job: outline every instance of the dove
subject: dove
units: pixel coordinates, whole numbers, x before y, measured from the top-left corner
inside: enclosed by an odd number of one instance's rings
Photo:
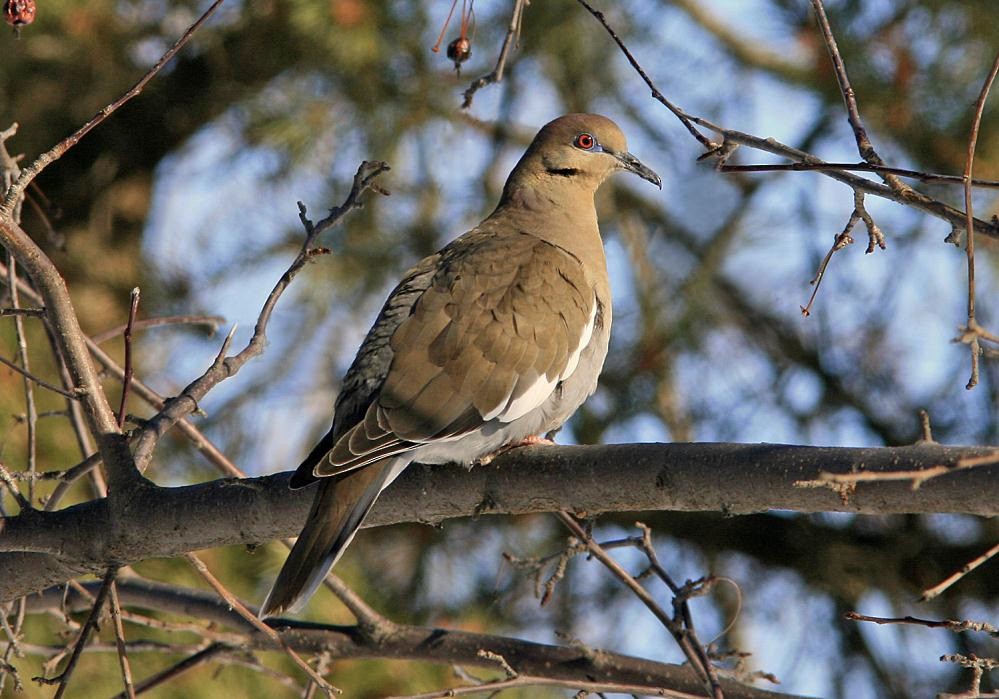
[[[260,610],[263,618],[297,610],[308,600],[347,547],[379,495],[412,462],[431,464],[458,462],[469,466],[507,446],[528,443],[561,426],[594,391],[607,353],[612,316],[609,280],[594,200],[596,189],[613,173],[626,170],[662,188],[660,177],[628,151],[625,136],[612,120],[596,114],[568,114],[543,126],[507,179],[498,206],[485,220],[409,270],[391,293],[361,345],[336,398],[331,429],[310,452],[290,479],[291,489],[317,484],[313,502],[304,527]]]

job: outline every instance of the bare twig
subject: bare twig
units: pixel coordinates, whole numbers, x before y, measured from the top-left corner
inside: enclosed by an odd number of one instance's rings
[[[895,471],[862,471],[846,473],[833,473],[821,471],[815,479],[795,481],[795,487],[804,488],[828,488],[837,492],[842,496],[847,496],[853,492],[858,484],[864,482],[877,482],[910,481],[912,490],[917,490],[927,481],[951,473],[983,466],[988,466],[999,462],[999,451],[979,456],[960,458],[952,464],[939,464],[927,468]]]
[[[122,389],[120,405],[117,418],[117,422],[119,429],[123,428],[125,420],[127,400],[133,375],[132,356],[132,334],[140,299],[140,287],[134,287],[131,293],[130,306],[127,323],[124,332],[124,377],[122,383]]]
[[[618,34],[607,22],[602,12],[595,9],[584,0],[577,0],[603,27],[617,44],[629,62],[650,89],[652,97],[661,103],[678,118],[692,136],[699,141],[706,150],[713,151],[719,148],[719,144],[712,142],[697,129],[692,121],[685,112],[668,100],[658,89],[632,54]]]
[[[811,154],[784,144],[772,138],[763,138],[736,130],[723,127],[705,118],[686,113],[663,96],[617,34],[600,13],[591,7],[583,0],[578,0],[601,24],[608,31],[630,63],[652,92],[652,96],[670,110],[707,151],[701,158],[707,156],[722,159],[727,158],[737,145],[742,145],[807,164],[831,178],[844,183],[852,188],[906,205],[948,222],[953,226],[963,228],[966,224],[966,213],[903,185],[901,191],[850,173],[842,169],[824,170],[825,162]],[[975,231],[999,240],[999,217],[988,221],[974,219]],[[720,143],[709,140],[693,126],[701,126],[714,132],[720,137]]]
[[[927,410],[919,409],[918,414],[920,425],[920,443],[935,444],[935,440],[933,438],[930,416]]]
[[[969,573],[999,554],[999,542],[982,554],[963,566],[937,585],[924,591],[918,601],[925,602],[934,599]]]
[[[23,369],[15,363],[1,356],[0,357],[0,363],[20,374],[29,380],[48,390],[52,391],[72,400],[79,400],[79,396],[72,393],[50,383]]]
[[[299,252],[269,294],[257,318],[253,334],[245,347],[232,357],[223,352],[206,372],[189,384],[177,397],[170,399],[159,413],[150,419],[136,441],[134,455],[136,467],[141,471],[148,465],[154,448],[160,437],[181,419],[197,409],[198,402],[220,382],[234,375],[251,359],[263,352],[266,342],[266,329],[274,308],[285,290],[309,260],[328,250],[313,247],[317,236],[336,225],[351,211],[362,206],[361,197],[368,189],[384,194],[388,194],[374,182],[377,177],[390,169],[386,163],[379,161],[365,161],[359,167],[354,177],[352,188],[342,205],[332,208],[327,217],[314,224],[307,218],[304,205],[299,201],[300,218],[306,230],[305,239]]]
[[[910,188],[901,193],[887,186],[843,170],[825,170],[819,166],[818,173],[843,183],[852,188],[914,208],[944,221],[963,230],[967,223],[966,212],[955,208]],[[812,154],[782,143],[772,138],[763,138],[737,130],[725,128],[705,118],[687,114],[687,118],[692,122],[715,132],[727,142],[745,146],[800,162],[821,166],[827,164]],[[988,221],[975,218],[974,225],[976,232],[999,240],[999,218],[994,217]]]
[[[228,650],[227,646],[221,643],[212,643],[194,654],[157,673],[138,684],[135,689],[137,693],[142,693],[166,682],[201,664],[213,659],[220,654]],[[115,699],[126,699],[126,695],[123,693],[116,696]]]
[[[133,331],[143,330],[164,325],[200,325],[207,326],[212,334],[216,333],[219,326],[226,322],[222,316],[188,315],[172,315],[136,320],[133,325]],[[97,344],[101,344],[124,333],[126,329],[126,323],[91,336],[91,340]]]
[[[867,255],[873,253],[877,248],[886,249],[886,242],[884,234],[874,221],[872,217],[866,209],[864,192],[859,190],[854,190],[854,211],[864,223],[868,231],[869,244],[865,252]]]
[[[569,530],[576,538],[585,543],[589,551],[633,593],[660,621],[673,637],[690,663],[693,670],[704,684],[710,696],[720,699],[723,695],[716,672],[707,658],[703,647],[697,642],[696,637],[684,624],[669,616],[642,585],[618,564],[616,560],[606,553],[579,524],[571,514],[563,510],[554,514]]]
[[[69,680],[73,672],[92,631],[97,629],[99,619],[110,590],[110,586],[117,572],[117,568],[111,567],[107,571],[88,618],[80,631],[65,669],[54,678],[34,677],[33,680],[42,684],[59,684],[53,699],[60,699],[67,689]]]
[[[489,73],[480,77],[473,81],[463,94],[461,109],[467,109],[471,107],[475,93],[479,90],[489,85],[501,82],[503,78],[506,62],[511,49],[519,37],[525,6],[529,4],[529,0],[515,0],[510,22],[494,69]]]
[[[836,236],[832,245],[821,261],[814,277],[810,283],[814,288],[806,305],[799,307],[803,316],[809,316],[827,267],[833,255],[838,251],[855,242],[850,234],[861,218],[858,212],[854,209],[843,231]]]
[[[990,90],[999,70],[999,54],[998,52],[983,85],[975,105],[974,114],[969,136],[964,174],[964,193],[966,216],[966,229],[967,233],[966,250],[968,277],[967,328],[970,338],[968,342],[971,354],[971,374],[966,388],[970,390],[979,383],[979,361],[981,353],[975,304],[975,248],[972,185],[975,151],[984,107]]]
[[[0,317],[17,316],[44,317],[45,312],[45,308],[22,308],[17,307],[13,308],[0,308]]]
[[[32,475],[37,472],[37,426],[38,416],[31,374],[29,357],[23,317],[18,315],[14,316],[15,334],[17,345],[17,361],[22,369],[22,382],[27,418],[27,472]],[[20,304],[17,280],[17,265],[12,255],[8,262],[8,284],[11,302],[14,308],[18,308]],[[29,479],[27,487],[28,494],[27,498],[29,502],[34,502],[34,479]]]
[[[13,498],[14,498],[22,512],[30,511],[33,507],[31,501],[22,494],[16,484],[16,480],[4,465],[0,461],[0,480],[7,488]]]
[[[689,693],[651,685],[617,684],[613,683],[565,681],[552,678],[536,676],[520,676],[502,680],[498,680],[470,686],[451,688],[413,695],[391,697],[387,699],[439,699],[477,694],[488,692],[495,693],[508,689],[536,687],[562,687],[578,690],[583,697],[591,693],[618,693],[647,696],[664,697],[671,699],[702,699],[702,695]]]
[[[835,163],[825,162],[819,163],[793,162],[792,163],[766,164],[722,165],[717,169],[721,172],[731,173],[740,172],[754,172],[813,171],[817,172],[834,171],[849,171],[870,172],[882,174],[892,174],[919,180],[928,183],[964,184],[965,180],[964,176],[929,173],[909,169],[863,162],[857,163]],[[972,179],[972,185],[981,188],[999,188],[999,180]]]
[[[972,681],[968,691],[958,694],[942,693],[937,695],[939,699],[976,699],[996,696],[996,693],[981,694],[980,688],[981,680],[985,671],[999,669],[999,660],[991,658],[980,658],[971,653],[967,656],[958,654],[940,656],[940,661],[956,663],[973,671]]]
[[[880,166],[885,165],[874,147],[861,120],[855,93],[847,75],[846,68],[830,25],[822,0],[811,0],[819,28],[834,68],[838,84],[847,110],[849,123],[854,133],[859,153],[865,162]],[[909,188],[894,175],[883,173],[883,179],[893,190],[901,192]]]
[[[227,604],[258,631],[264,634],[277,646],[283,649],[290,657],[328,697],[332,697],[340,692],[316,673],[314,669],[298,655],[284,639],[272,628],[262,621],[237,598],[211,573],[207,567],[196,555],[189,553],[185,557],[206,582],[224,599]]]
[[[133,682],[130,663],[128,658],[121,612],[115,581],[111,579],[109,593],[110,611],[113,625],[118,656],[126,695],[130,699],[135,699],[136,691]]]
[[[115,416],[104,394],[91,359],[86,350],[78,318],[62,277],[49,259],[22,229],[14,216],[28,186],[48,165],[57,160],[89,132],[137,94],[188,41],[221,4],[222,0],[216,0],[206,11],[137,83],[120,98],[105,107],[74,133],[42,155],[19,173],[15,182],[7,188],[0,209],[0,239],[31,277],[40,293],[59,346],[60,353],[68,368],[74,385],[83,391],[83,411],[91,432],[95,437],[110,478],[117,481],[116,494],[128,491],[127,485],[137,483],[141,477],[125,444]]]
[[[293,647],[301,653],[329,653],[340,659],[388,658],[495,669],[496,662],[478,653],[484,649],[510,660],[522,677],[545,677],[560,680],[567,688],[593,682],[616,686],[664,687],[676,692],[698,695],[699,685],[687,667],[638,658],[579,644],[549,645],[495,635],[400,624],[394,633],[380,640],[370,639],[356,627],[281,619],[279,633]],[[220,627],[231,629],[220,642],[230,654],[238,649],[274,651],[274,645],[270,638],[257,630],[215,593],[137,579],[122,579],[119,583],[120,602],[171,614],[192,615],[204,622],[210,622],[209,634],[220,634]],[[742,699],[778,699],[787,696],[722,680],[727,696]],[[41,595],[30,596],[32,613],[59,609],[61,594],[54,587]],[[68,603],[71,609],[88,608],[90,602],[75,593]],[[100,582],[87,582],[83,586],[96,592]],[[192,652],[185,640],[179,652]],[[106,645],[100,650],[114,650]]]
[[[945,628],[956,633],[971,632],[983,632],[995,637],[999,637],[999,628],[986,622],[975,622],[964,620],[960,621],[954,620],[927,620],[910,616],[900,617],[878,617],[865,615],[855,612],[849,612],[843,615],[846,620],[870,622],[882,625],[900,624],[905,625],[914,625],[932,628]]]
[[[330,572],[322,583],[333,592],[354,616],[358,623],[358,626],[367,637],[374,640],[384,638],[390,634],[397,628],[394,622],[380,614],[369,605],[337,576]],[[288,540],[282,541],[290,550],[292,543]]]

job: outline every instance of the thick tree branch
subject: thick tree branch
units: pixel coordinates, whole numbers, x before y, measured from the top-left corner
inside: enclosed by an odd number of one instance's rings
[[[913,471],[996,453],[988,448],[943,447],[932,443],[898,448],[832,448],[761,444],[718,444],[641,444],[580,447],[536,447],[515,450],[469,472],[459,466],[411,467],[381,498],[367,521],[368,527],[409,522],[437,523],[446,519],[484,514],[517,514],[566,510],[589,514],[622,511],[719,511],[734,515],[778,508],[803,512],[840,511],[870,514],[948,512],[993,516],[999,513],[999,464],[983,465],[928,480],[916,491],[905,481],[862,483],[847,498],[826,488],[800,488],[797,483],[818,479],[822,473]],[[130,496],[127,509],[110,514],[107,500],[96,500],[55,512],[31,512],[2,520],[0,564],[0,601],[7,601],[81,574],[154,557],[170,557],[198,549],[237,544],[255,544],[298,534],[312,498],[311,490],[288,491],[289,472],[258,478],[221,480],[177,488],[139,487]]]

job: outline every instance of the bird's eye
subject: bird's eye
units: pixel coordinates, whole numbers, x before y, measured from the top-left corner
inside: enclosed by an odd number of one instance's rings
[[[577,135],[574,140],[573,143],[576,147],[585,150],[591,150],[596,144],[596,139],[591,134],[583,132]]]

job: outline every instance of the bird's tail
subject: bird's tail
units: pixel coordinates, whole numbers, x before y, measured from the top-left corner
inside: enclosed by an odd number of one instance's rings
[[[388,459],[357,470],[339,478],[321,478],[305,525],[260,610],[260,617],[274,616],[299,608],[309,599],[348,545],[382,489],[407,465],[395,459]]]

